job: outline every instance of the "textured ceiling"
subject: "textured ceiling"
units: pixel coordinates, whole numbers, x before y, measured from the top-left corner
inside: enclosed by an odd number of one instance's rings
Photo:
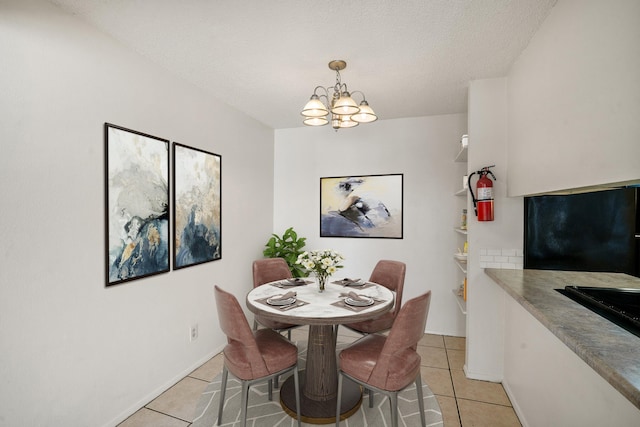
[[[326,66],[332,59],[344,59],[348,65],[341,75],[350,91],[361,90],[380,119],[387,119],[466,112],[469,80],[506,76],[508,70],[550,11],[557,0],[419,0],[403,1],[379,0],[355,1],[247,0],[229,1],[183,0],[49,0],[110,35],[152,61],[274,129],[303,126],[300,111],[317,85],[333,86],[336,74]]]

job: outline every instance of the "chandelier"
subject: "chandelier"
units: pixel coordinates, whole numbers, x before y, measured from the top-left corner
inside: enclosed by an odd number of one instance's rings
[[[336,71],[336,84],[332,87],[317,86],[309,100],[304,107],[301,113],[304,117],[303,124],[310,126],[321,126],[326,125],[329,121],[328,115],[331,114],[331,124],[334,129],[338,129],[354,127],[361,123],[369,123],[377,120],[377,116],[367,102],[363,93],[359,91],[349,93],[346,84],[341,82],[340,70],[346,69],[346,62],[342,60],[333,60],[328,65],[330,69]],[[354,100],[350,95],[361,94],[362,100],[359,105]]]

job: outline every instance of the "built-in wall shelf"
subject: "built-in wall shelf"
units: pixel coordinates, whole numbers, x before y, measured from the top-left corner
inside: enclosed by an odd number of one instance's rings
[[[454,161],[457,162],[467,162],[467,158],[468,146],[464,146],[460,151],[456,157]]]
[[[466,306],[466,302],[462,296],[458,295],[458,290],[456,289],[452,289],[452,293],[453,293],[456,299],[459,308],[462,313],[462,314],[466,315],[467,313]]]
[[[457,252],[453,256],[453,260],[460,271],[453,271],[455,279],[459,283],[463,283],[457,288],[452,290],[458,307],[464,317],[467,313],[467,305],[465,300],[467,288],[467,256],[468,244],[467,217],[466,219],[469,193],[467,186],[468,182],[467,176],[468,168],[466,164],[468,160],[468,139],[467,135],[463,135],[460,144],[460,150],[453,161],[458,164],[452,165],[456,172],[462,175],[462,184],[460,189],[454,192],[455,202],[455,206],[459,209],[456,215],[459,215],[460,221],[458,226],[454,225],[454,238],[457,248]],[[458,187],[461,181],[458,181]]]

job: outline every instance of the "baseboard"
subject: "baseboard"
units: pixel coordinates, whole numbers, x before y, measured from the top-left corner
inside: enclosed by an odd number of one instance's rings
[[[467,367],[466,362],[463,368],[463,370],[467,379],[471,379],[485,381],[497,383],[502,383],[502,378],[498,376],[485,374],[474,372],[469,371]]]
[[[522,411],[519,406],[517,401],[515,397],[510,389],[508,382],[503,382],[502,385],[508,397],[517,416],[522,426],[523,427],[529,427],[527,422]]]
[[[463,333],[457,333],[452,331],[446,332],[448,331],[435,331],[426,329],[425,332],[426,334],[439,335],[455,337],[466,338],[466,335]]]
[[[102,427],[114,427],[121,423],[142,408],[173,386],[203,364],[222,351],[224,347],[224,344],[223,346],[206,355],[161,385],[138,400],[120,414],[110,421],[102,425]]]

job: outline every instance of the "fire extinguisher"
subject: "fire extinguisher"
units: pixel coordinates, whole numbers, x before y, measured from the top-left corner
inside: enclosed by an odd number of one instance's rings
[[[495,175],[490,170],[491,167],[495,167],[495,165],[484,167],[479,171],[471,173],[468,178],[468,187],[472,197],[475,213],[479,221],[494,221],[494,216],[493,181],[486,175],[491,175],[495,181],[496,179]],[[474,174],[478,174],[479,178],[476,184],[476,191],[477,197],[474,195],[471,183],[471,179]]]

